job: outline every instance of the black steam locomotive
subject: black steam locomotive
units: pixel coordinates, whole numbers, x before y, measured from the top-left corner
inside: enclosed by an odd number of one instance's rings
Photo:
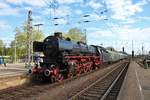
[[[60,81],[64,79],[65,78],[72,77],[75,75],[79,75],[79,74],[87,72],[100,67],[104,62],[110,62],[112,58],[113,60],[111,53],[110,53],[105,49],[103,47],[91,45],[88,45],[82,42],[74,42],[69,39],[70,38],[65,39],[62,37],[62,33],[61,32],[57,32],[53,35],[55,36],[49,36],[45,38],[43,42],[39,42],[35,41],[33,44],[33,48],[34,52],[43,52],[44,56],[42,59],[43,59],[43,62],[40,62],[40,66],[35,66],[32,70],[32,75],[34,78],[34,79],[42,81],[52,81],[50,82]],[[119,57],[117,60],[125,58],[125,54],[124,56],[120,56],[124,54],[121,54],[117,53],[118,57]]]

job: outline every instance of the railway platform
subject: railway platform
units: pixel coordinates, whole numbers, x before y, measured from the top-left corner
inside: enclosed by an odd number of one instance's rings
[[[0,69],[7,68],[25,68],[25,63],[14,63],[16,64],[12,63],[7,63],[5,68],[4,64],[2,64],[0,65]]]
[[[0,78],[10,76],[18,75],[23,74],[28,72],[28,70],[29,69],[25,68],[25,64],[23,63],[18,63],[14,64],[7,64],[6,68],[4,65],[0,65]]]
[[[134,61],[131,61],[129,67],[126,77],[125,76],[124,82],[122,86],[117,100],[150,100],[149,97],[150,99],[150,69],[145,69],[143,68],[138,64]]]

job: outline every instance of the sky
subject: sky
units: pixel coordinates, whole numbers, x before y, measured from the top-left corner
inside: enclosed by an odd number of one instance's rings
[[[105,47],[112,46],[116,49],[120,51],[123,46],[126,52],[131,53],[133,47],[134,51],[135,49],[135,54],[141,53],[142,45],[144,48],[144,52],[147,53],[150,49],[150,0],[0,0],[0,40],[3,40],[7,46],[14,40],[15,32],[16,27],[22,28],[22,24],[27,20],[28,15],[28,11],[31,10],[32,12],[32,25],[39,24],[44,24],[40,28],[44,33],[45,37],[52,34],[56,31],[61,31],[67,33],[69,29],[76,27],[84,31],[86,30],[87,42],[89,44],[100,45]],[[54,18],[58,18],[55,21]],[[90,22],[84,22],[88,20]],[[57,26],[54,24],[58,24]]]

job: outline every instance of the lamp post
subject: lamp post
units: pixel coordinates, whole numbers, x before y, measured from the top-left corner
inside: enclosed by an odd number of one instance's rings
[[[37,27],[39,33],[40,30],[40,26],[44,25],[42,24],[36,24],[33,26]]]

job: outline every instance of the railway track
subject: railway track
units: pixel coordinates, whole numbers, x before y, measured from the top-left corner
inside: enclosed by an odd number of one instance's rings
[[[81,74],[80,76],[76,76],[72,78],[67,79],[61,82],[62,83],[47,84],[40,84],[36,85],[38,84],[34,84],[30,83],[32,84],[28,84],[21,86],[19,86],[14,88],[10,88],[0,91],[0,100],[21,100],[21,98],[23,98],[30,97],[34,95],[34,96],[46,90],[51,90],[49,89],[54,88],[61,85],[66,84],[69,82],[79,78],[82,77],[87,76],[85,75],[93,73],[95,72],[99,70],[96,70],[96,71],[92,71],[87,73]],[[120,65],[120,63],[116,64],[115,65],[115,66]]]
[[[125,63],[121,65],[115,69],[108,73],[104,76],[102,77],[98,80],[93,83],[81,91],[74,93],[69,97],[69,100],[116,100],[122,83],[127,71],[128,67],[128,63]]]

